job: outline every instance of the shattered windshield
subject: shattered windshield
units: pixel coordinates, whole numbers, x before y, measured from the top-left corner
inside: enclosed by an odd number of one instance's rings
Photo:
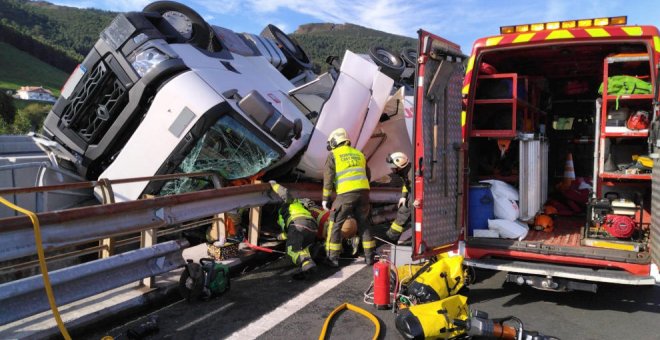
[[[198,141],[175,171],[181,173],[206,172],[217,172],[222,177],[230,180],[252,176],[276,162],[280,157],[279,153],[256,136],[235,119],[228,115],[223,115]],[[196,178],[184,178],[167,182],[161,190],[161,195],[174,194],[202,189],[210,187],[210,179]]]

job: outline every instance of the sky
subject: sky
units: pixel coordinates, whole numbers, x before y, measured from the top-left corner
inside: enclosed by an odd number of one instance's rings
[[[460,45],[463,52],[469,55],[472,44],[477,38],[499,34],[499,26],[552,21],[628,15],[628,24],[639,24],[660,26],[660,0],[526,0],[457,0],[451,1],[411,0],[202,0],[178,0],[196,11],[210,23],[239,32],[259,33],[267,24],[274,24],[287,33],[292,33],[300,24],[325,22],[336,23],[350,23],[391,33],[416,38],[418,29],[423,29]],[[51,0],[54,4],[83,8],[94,8],[120,12],[141,11],[151,0]]]

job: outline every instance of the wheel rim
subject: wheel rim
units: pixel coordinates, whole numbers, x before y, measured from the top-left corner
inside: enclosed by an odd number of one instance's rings
[[[377,57],[383,62],[391,66],[393,66],[395,65],[395,61],[393,56],[389,53],[383,50],[379,50],[378,52],[377,50]]]

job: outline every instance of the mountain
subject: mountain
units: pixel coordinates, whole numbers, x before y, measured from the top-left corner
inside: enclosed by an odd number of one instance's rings
[[[81,61],[98,38],[101,30],[109,24],[117,13],[93,9],[82,9],[55,5],[45,1],[0,0],[0,42],[6,42],[68,73]],[[326,56],[333,55],[341,57],[346,49],[359,53],[368,53],[372,46],[381,46],[389,49],[398,54],[404,47],[415,47],[416,39],[391,34],[351,24],[314,23],[302,25],[292,34],[312,58],[317,72],[324,68]]]
[[[342,57],[346,49],[350,50],[356,53],[368,54],[371,47],[379,46],[386,48],[398,55],[405,48],[416,48],[417,40],[412,38],[396,35],[351,24],[312,23],[299,26],[297,30],[290,35],[296,39],[310,56],[314,62],[316,71],[319,71],[318,67],[325,71],[325,60],[330,55]]]
[[[72,71],[76,64],[81,61],[98,38],[100,32],[114,17],[116,13],[92,9],[81,9],[70,7],[54,5],[45,1],[1,0],[0,5],[0,41],[6,42],[43,60],[50,64],[67,72]]]

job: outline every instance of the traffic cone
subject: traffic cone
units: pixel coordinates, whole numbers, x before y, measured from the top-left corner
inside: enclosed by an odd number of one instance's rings
[[[564,171],[564,186],[567,187],[576,179],[574,168],[573,159],[572,153],[568,153],[567,156]]]

